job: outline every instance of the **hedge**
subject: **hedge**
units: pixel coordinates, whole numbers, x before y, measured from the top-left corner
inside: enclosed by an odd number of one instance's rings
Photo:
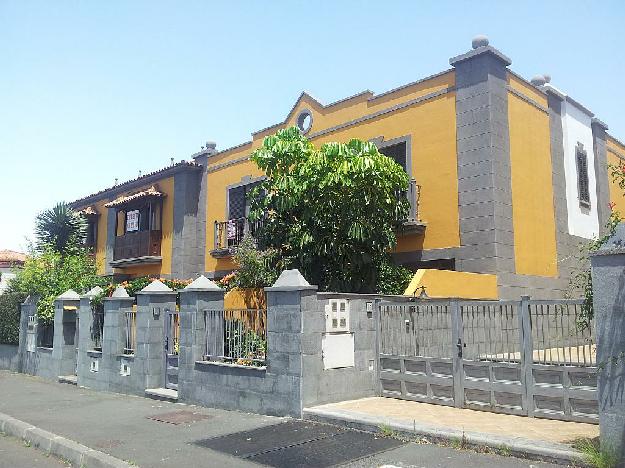
[[[21,303],[25,300],[26,296],[25,294],[17,293],[7,293],[3,294],[0,294],[0,344],[12,344],[17,345],[19,341],[20,307]]]

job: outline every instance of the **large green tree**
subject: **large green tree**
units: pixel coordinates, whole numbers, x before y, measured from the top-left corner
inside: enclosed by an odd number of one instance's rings
[[[39,248],[51,247],[57,252],[62,254],[72,247],[83,244],[86,235],[87,227],[86,222],[83,216],[76,212],[65,202],[59,202],[54,207],[39,214],[36,219],[35,230]]]
[[[251,158],[268,177],[252,194],[251,220],[258,223],[255,233],[260,246],[278,249],[282,258],[301,271],[308,280],[324,290],[359,292],[374,292],[378,266],[388,250],[396,245],[395,228],[408,216],[409,204],[403,194],[408,188],[408,176],[400,165],[380,153],[374,144],[353,139],[347,143],[327,143],[317,149],[293,126],[264,139],[262,147],[255,151]]]

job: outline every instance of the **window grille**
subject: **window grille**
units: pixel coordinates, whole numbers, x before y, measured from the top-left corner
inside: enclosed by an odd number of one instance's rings
[[[576,150],[576,161],[578,185],[578,195],[580,206],[590,207],[589,179],[588,170],[588,162],[587,153],[584,149],[582,144],[578,143]]]

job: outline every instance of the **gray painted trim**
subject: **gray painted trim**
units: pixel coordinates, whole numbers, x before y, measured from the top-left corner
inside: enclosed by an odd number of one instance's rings
[[[609,128],[606,123],[595,117],[594,116],[591,120],[591,125],[594,126],[596,125],[597,126],[603,127],[603,131],[607,131]]]
[[[262,176],[255,177],[249,176],[243,176],[240,181],[226,186],[226,199],[225,212],[225,216],[224,220],[229,220],[229,193],[231,189],[252,184],[256,182],[267,180],[267,176]]]
[[[376,95],[371,98],[370,101],[379,99],[385,97],[390,94],[403,90],[412,86],[417,85],[432,79],[440,77],[453,71],[453,68],[450,68],[438,73],[434,74],[418,80],[392,89]]]
[[[406,143],[406,169],[410,171],[408,174],[409,178],[413,178],[412,152],[412,146],[411,135],[406,135],[388,140],[384,140],[384,136],[381,136],[368,140],[375,144],[378,149],[379,150],[402,143]]]
[[[625,159],[625,153],[621,153],[611,148],[606,147],[606,151],[613,153],[613,154],[621,159]]]
[[[206,172],[209,173],[215,172],[222,169],[251,159],[249,155],[237,158],[233,160],[212,166],[207,168]]]
[[[507,85],[507,87],[508,91],[521,99],[527,103],[533,106],[539,110],[547,114],[549,113],[549,110],[534,100],[517,90],[513,88],[509,85]]]
[[[311,139],[360,123],[403,108],[429,100],[450,92],[454,91],[453,86],[445,89],[428,94],[405,102],[364,116],[320,131],[309,136],[310,140]],[[209,168],[209,172],[249,159],[249,157],[243,157]],[[252,144],[253,140],[234,146],[213,154],[209,155],[209,158]],[[252,133],[255,135],[275,127],[286,124],[286,119],[284,122],[270,126],[258,132]],[[449,69],[443,72],[421,80],[425,81],[438,76],[449,72]],[[372,97],[369,101],[373,100],[388,93],[385,93],[380,95]],[[402,90],[403,86],[387,92],[390,93],[395,91]],[[419,83],[421,81],[416,81],[405,86],[406,87]],[[328,107],[331,105],[325,106],[321,107]]]
[[[312,139],[347,128],[354,125],[374,119],[386,114],[428,101],[446,94],[455,90],[452,86],[447,88],[442,89],[396,105],[364,116],[320,131],[315,133],[311,134],[309,138]]]
[[[608,221],[610,214],[610,210],[609,206],[610,200],[610,195],[609,191],[610,183],[610,177],[608,173],[607,146],[605,127],[601,125],[595,125],[593,121],[592,129],[593,141],[593,148],[595,175],[595,181],[597,201],[597,209],[599,221],[599,229],[600,235],[605,234],[605,226]]]
[[[314,122],[314,118],[311,110],[307,108],[303,108],[299,113],[296,120],[296,124],[302,134],[304,135],[308,134],[311,130]],[[303,128],[306,117],[309,117],[310,119],[309,125],[305,128]]]
[[[501,52],[495,48],[491,46],[482,46],[460,55],[450,58],[449,63],[455,67],[461,63],[461,62],[469,60],[484,54],[488,54],[492,56],[502,62],[504,66],[508,66],[512,63],[510,59],[505,55]]]
[[[455,90],[452,86],[448,88],[433,92],[417,98],[413,99],[359,118],[339,124],[312,134],[308,138],[312,140],[318,137],[362,123],[379,117],[386,114],[390,113],[439,97]],[[235,164],[249,160],[250,156],[244,156],[239,158],[207,168],[207,172],[213,172]]]
[[[594,117],[594,113],[577,101],[570,96],[566,95],[565,99],[567,102],[572,104],[580,110],[590,116],[591,118]]]
[[[107,198],[114,198],[118,195],[149,184],[171,177],[177,173],[187,171],[196,172],[202,170],[201,166],[193,162],[184,164],[179,163],[173,166],[167,167],[149,174],[143,176],[108,188],[96,193],[77,200],[70,203],[71,207],[80,207]]]

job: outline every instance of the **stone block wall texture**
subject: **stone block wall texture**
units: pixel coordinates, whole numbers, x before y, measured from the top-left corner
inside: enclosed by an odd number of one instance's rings
[[[367,302],[373,304],[374,298],[355,295],[320,293],[302,297],[302,345],[301,349],[302,359],[302,403],[304,407],[327,403],[376,395],[377,383],[375,367],[377,358],[376,351],[375,312],[367,313]],[[325,308],[333,298],[347,299],[349,303],[349,332],[354,334],[354,367],[324,369],[322,350],[322,342],[326,329]]]
[[[20,370],[20,362],[19,347],[16,345],[12,345],[0,344],[0,369],[8,370],[16,372]]]
[[[54,337],[54,348],[35,347],[34,351],[28,351],[27,346],[28,336],[32,335],[32,339],[36,343],[38,325],[28,330],[28,317],[36,314],[36,300],[28,300],[22,306],[20,325],[19,368],[21,372],[42,377],[47,379],[57,381],[59,376],[73,375],[76,369],[76,349],[75,338],[76,310],[65,310],[66,306],[73,308],[79,306],[79,301],[71,300],[55,300]]]
[[[625,247],[625,224],[620,224],[616,233],[598,252],[591,257],[593,289],[593,305],[595,316],[597,339],[597,361],[600,368],[598,375],[598,390],[600,433],[602,446],[613,449],[625,460],[625,395],[623,391],[623,377],[625,373]]]

